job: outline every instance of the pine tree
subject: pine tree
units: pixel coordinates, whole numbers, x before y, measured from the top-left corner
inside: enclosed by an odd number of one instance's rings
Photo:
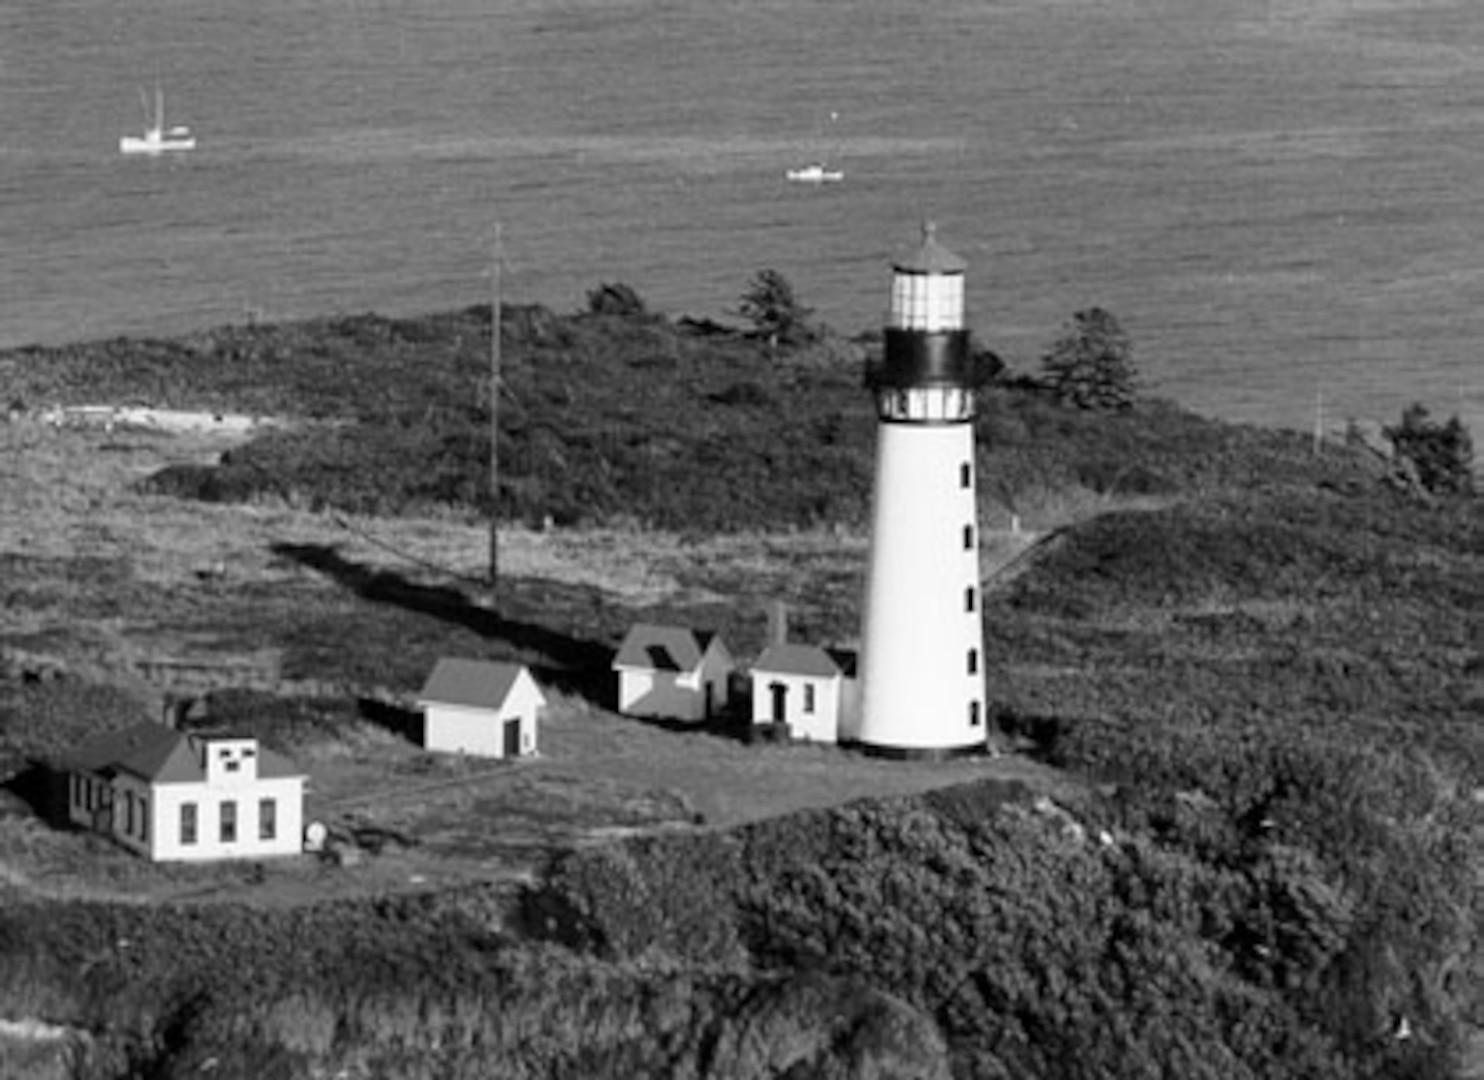
[[[808,320],[814,311],[802,305],[796,297],[792,285],[782,273],[774,269],[763,269],[755,275],[741,299],[739,313],[753,324],[755,336],[762,338],[772,347],[808,344],[817,338],[817,333]]]
[[[1069,328],[1042,360],[1043,381],[1061,401],[1086,409],[1127,409],[1134,403],[1138,375],[1133,363],[1131,341],[1112,314],[1098,306],[1076,313]]]

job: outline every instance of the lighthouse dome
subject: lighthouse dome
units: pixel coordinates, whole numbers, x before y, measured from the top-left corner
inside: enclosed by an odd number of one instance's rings
[[[965,260],[939,243],[936,238],[936,224],[929,220],[923,225],[921,242],[916,248],[894,259],[892,265],[895,270],[902,273],[919,274],[964,274],[968,264]]]

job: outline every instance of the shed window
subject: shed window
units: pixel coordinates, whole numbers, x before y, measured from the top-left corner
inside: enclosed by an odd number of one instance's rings
[[[815,686],[811,684],[805,684],[803,687],[803,712],[807,714],[812,714],[815,710]]]
[[[197,841],[197,829],[198,825],[197,812],[197,807],[195,803],[187,802],[180,805],[180,844],[185,845],[194,845]]]
[[[263,840],[273,840],[276,836],[276,807],[275,800],[268,798],[259,800],[259,838]]]
[[[228,800],[220,803],[220,842],[224,844],[235,843],[237,838],[237,825],[236,802]]]

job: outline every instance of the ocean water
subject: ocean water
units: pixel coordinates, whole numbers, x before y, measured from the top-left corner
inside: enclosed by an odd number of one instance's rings
[[[1305,428],[1357,418],[1392,420],[1414,399],[1441,415],[1461,413],[1484,438],[1484,6],[1413,0],[253,0],[52,0],[0,12],[0,346],[183,332],[227,322],[368,311],[405,315],[487,301],[496,225],[503,239],[505,299],[576,310],[599,282],[626,281],[660,311],[726,319],[757,269],[779,268],[822,320],[847,333],[879,324],[887,299],[889,253],[913,244],[924,218],[969,262],[970,321],[978,337],[1017,367],[1030,368],[1075,310],[1101,304],[1123,321],[1152,390],[1229,420]],[[169,121],[193,127],[199,150],[159,161],[120,157],[117,138],[144,126],[140,94],[161,84]],[[815,187],[784,183],[784,169],[823,155],[846,172],[844,183]]]

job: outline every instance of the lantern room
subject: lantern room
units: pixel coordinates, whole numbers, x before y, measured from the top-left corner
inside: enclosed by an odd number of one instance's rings
[[[906,255],[894,260],[890,312],[884,332],[883,358],[867,366],[866,383],[875,393],[880,420],[891,422],[924,423],[958,423],[972,419],[974,376],[968,331],[964,327],[964,286],[966,262],[937,242],[933,224],[924,225],[922,244]]]

